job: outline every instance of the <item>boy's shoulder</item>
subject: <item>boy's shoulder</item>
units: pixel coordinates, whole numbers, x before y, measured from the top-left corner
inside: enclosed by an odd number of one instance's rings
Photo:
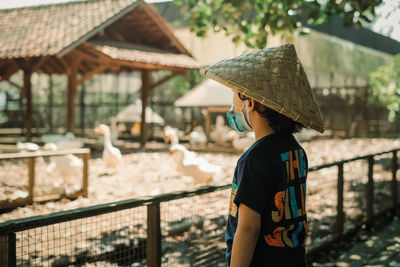
[[[241,159],[241,160],[246,161],[250,160],[251,161],[257,161],[262,159],[264,160],[274,155],[274,151],[276,150],[278,136],[276,135],[271,135],[262,138],[256,141],[242,154]]]
[[[292,135],[288,136],[282,136],[274,134],[262,138],[258,140],[242,154],[241,159],[243,161],[269,161],[277,158],[280,159],[280,154],[286,152],[290,150],[299,148],[301,146],[297,142]]]

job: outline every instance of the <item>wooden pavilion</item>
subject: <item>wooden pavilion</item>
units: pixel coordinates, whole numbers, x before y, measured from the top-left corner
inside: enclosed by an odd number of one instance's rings
[[[233,99],[233,90],[226,86],[211,79],[206,79],[200,84],[193,88],[181,97],[177,99],[173,104],[178,107],[201,108],[205,111],[204,113],[205,124],[204,122],[205,133],[208,139],[210,139],[211,123],[211,113],[222,113],[228,112],[232,103]]]
[[[32,133],[32,115],[33,111],[31,81],[32,73],[41,72],[49,74],[66,74],[68,78],[67,95],[67,110],[66,127],[68,131],[74,131],[75,125],[75,114],[74,105],[79,85],[96,74],[140,71],[142,83],[141,91],[142,109],[141,136],[140,140],[142,147],[146,141],[146,129],[145,114],[148,95],[153,88],[167,81],[174,76],[184,74],[187,70],[199,68],[199,64],[175,36],[168,24],[152,5],[147,4],[142,0],[87,0],[58,4],[0,10],[0,81],[7,81],[21,90],[26,102],[25,120],[26,138],[30,140]],[[172,74],[158,81],[150,81],[150,71],[169,70]],[[23,71],[23,85],[10,81],[10,77],[19,70]]]

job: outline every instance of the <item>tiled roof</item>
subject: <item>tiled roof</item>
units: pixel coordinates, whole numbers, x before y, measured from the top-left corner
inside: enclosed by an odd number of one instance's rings
[[[179,54],[169,53],[153,47],[148,46],[111,42],[93,42],[97,50],[109,56],[114,59],[143,63],[148,63],[154,65],[158,65],[175,67],[182,68],[197,68],[201,67],[197,61],[191,57],[183,54]]]
[[[99,28],[106,26],[129,10],[140,1],[134,0],[93,0],[91,1],[79,1],[60,4],[49,5],[12,9],[8,9],[0,10],[0,57],[4,58],[21,57],[30,57],[46,55],[52,55],[65,53],[67,49],[75,43],[82,43],[82,38],[86,39],[97,32]]]
[[[66,54],[78,45],[99,33],[131,11],[137,6],[146,6],[146,13],[151,14],[158,24],[152,24],[164,28],[159,32],[172,32],[159,14],[150,5],[146,5],[143,0],[87,0],[66,3],[13,9],[0,10],[0,58],[33,57],[49,55],[57,55],[62,56]],[[175,44],[175,51],[180,51],[188,55],[186,50],[175,37],[169,34],[163,38],[164,43],[169,38],[173,38],[168,42]],[[144,17],[138,16],[139,20]]]

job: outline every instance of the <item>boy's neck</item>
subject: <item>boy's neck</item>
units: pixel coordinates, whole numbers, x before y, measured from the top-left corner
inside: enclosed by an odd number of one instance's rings
[[[258,140],[264,137],[275,133],[274,129],[270,127],[270,126],[266,118],[262,117],[255,113],[251,114],[250,113],[251,119],[252,127],[255,133],[255,137],[257,141]]]
[[[254,129],[255,135],[256,140],[258,140],[264,137],[275,133],[275,132],[272,128],[268,127],[269,129],[264,128],[260,129],[259,128],[257,132],[256,129]]]

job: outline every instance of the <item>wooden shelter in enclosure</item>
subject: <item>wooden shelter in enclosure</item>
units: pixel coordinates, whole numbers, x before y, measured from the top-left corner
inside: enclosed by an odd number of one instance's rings
[[[207,79],[189,91],[184,95],[176,100],[174,103],[175,106],[180,107],[199,107],[205,109],[205,132],[208,138],[210,133],[211,118],[210,113],[215,112],[227,112],[232,104],[233,96],[233,92],[230,88],[223,85],[211,79]]]
[[[139,98],[135,102],[127,106],[120,111],[115,117],[111,119],[112,125],[117,132],[116,137],[119,137],[119,134],[125,132],[129,129],[130,134],[136,136],[140,133],[140,126],[142,110],[142,102]],[[152,126],[156,125],[162,127],[165,123],[164,119],[157,113],[149,107],[146,107],[145,115],[145,119],[146,123]]]
[[[25,120],[26,134],[27,139],[31,138],[33,108],[32,103],[31,77],[34,72],[41,72],[51,74],[64,74],[68,76],[67,97],[67,110],[66,127],[68,131],[74,131],[75,125],[75,115],[74,104],[79,86],[94,75],[102,73],[112,73],[140,71],[142,83],[141,92],[142,107],[141,122],[141,146],[146,143],[146,129],[145,114],[147,101],[150,91],[155,87],[167,81],[174,76],[184,74],[186,70],[199,68],[199,64],[175,36],[168,24],[153,6],[146,3],[142,0],[89,0],[57,4],[11,9],[0,10],[0,81],[8,81],[21,90],[26,102]],[[150,81],[150,71],[167,70],[171,71],[170,75],[158,81]],[[24,73],[24,83],[20,84],[10,81],[10,77],[21,69]]]

